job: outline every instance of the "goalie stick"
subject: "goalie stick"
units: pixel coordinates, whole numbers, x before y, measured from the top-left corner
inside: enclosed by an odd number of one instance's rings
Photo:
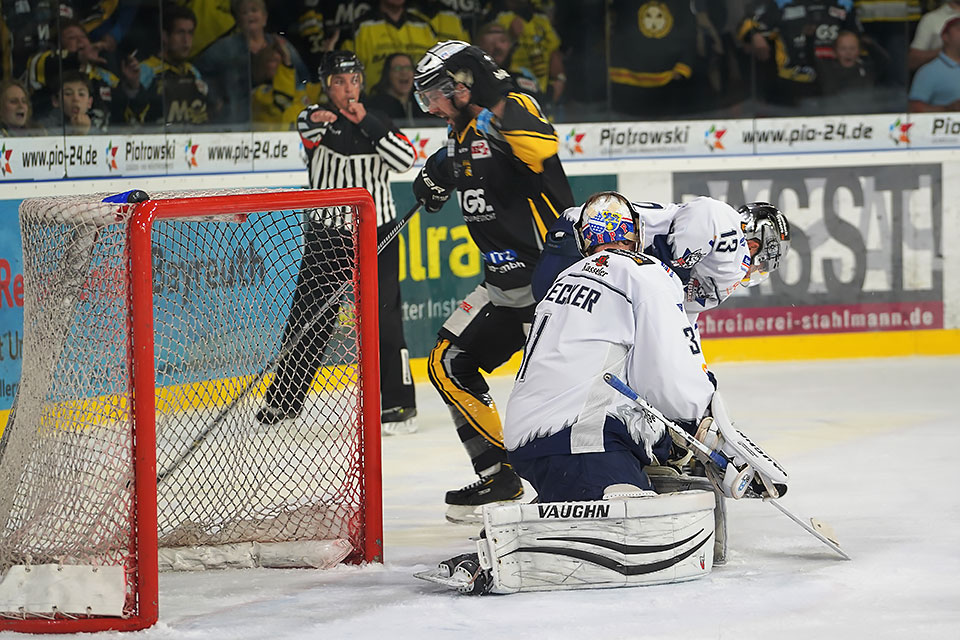
[[[219,427],[238,405],[242,403],[258,385],[265,375],[276,366],[278,362],[290,353],[316,324],[320,321],[323,315],[330,307],[338,302],[340,298],[347,290],[352,281],[346,279],[328,300],[319,307],[313,316],[278,352],[260,371],[252,376],[244,388],[198,435],[175,461],[157,474],[157,484],[159,485],[185,462],[190,459],[207,438]],[[418,200],[390,232],[378,243],[377,250],[378,255],[392,242],[422,205]]]
[[[721,453],[710,449],[696,438],[667,418],[615,375],[607,372],[603,377],[606,383],[640,407],[648,417],[659,422],[695,450],[702,462],[714,465],[723,473],[732,462]],[[810,524],[795,515],[776,500],[779,495],[776,489],[762,474],[758,474],[769,494],[763,498],[763,502],[768,502],[842,557],[848,561],[852,558],[841,549],[831,527],[814,518],[810,518]]]

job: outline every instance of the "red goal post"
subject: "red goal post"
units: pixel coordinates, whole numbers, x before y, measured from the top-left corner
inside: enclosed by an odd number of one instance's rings
[[[23,365],[20,388],[0,441],[0,629],[60,633],[144,629],[158,620],[158,565],[176,569],[221,566],[326,566],[340,562],[382,562],[382,524],[379,405],[376,213],[370,193],[362,189],[161,193],[143,201],[123,202],[96,196],[33,198],[21,204],[25,291]],[[280,359],[291,357],[303,344],[324,354],[321,369],[300,382],[307,398],[296,416],[269,426],[255,419]],[[293,309],[306,287],[317,301],[296,324]],[[312,289],[304,264],[321,264],[325,286]]]

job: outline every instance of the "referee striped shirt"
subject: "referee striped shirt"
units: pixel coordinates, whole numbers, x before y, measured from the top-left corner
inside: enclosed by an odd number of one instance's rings
[[[390,171],[401,172],[411,169],[416,159],[416,151],[409,139],[399,131],[386,116],[369,112],[359,124],[355,124],[336,111],[337,119],[330,123],[320,121],[319,115],[331,109],[312,104],[300,113],[298,119],[298,130],[308,156],[308,170],[311,189],[324,189],[358,187],[365,188],[372,196],[378,216],[377,227],[396,219],[396,211],[390,188]],[[328,213],[319,220],[326,226],[345,226],[348,220],[344,212],[332,216]]]

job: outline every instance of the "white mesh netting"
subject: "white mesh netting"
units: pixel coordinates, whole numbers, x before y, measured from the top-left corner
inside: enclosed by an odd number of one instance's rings
[[[359,551],[364,537],[361,433],[355,236],[351,209],[271,210],[269,194],[241,222],[231,216],[156,220],[152,243],[158,522],[159,546],[219,545],[341,539]],[[131,585],[136,574],[133,394],[130,356],[137,350],[128,308],[130,256],[127,231],[131,206],[101,203],[99,196],[26,200],[21,207],[25,290],[22,382],[0,444],[0,575],[13,565],[125,565]],[[153,193],[153,199],[190,198],[243,192]],[[265,406],[275,419],[255,417]],[[130,588],[126,610],[137,606]],[[24,611],[4,612],[0,601],[0,615],[22,616]]]

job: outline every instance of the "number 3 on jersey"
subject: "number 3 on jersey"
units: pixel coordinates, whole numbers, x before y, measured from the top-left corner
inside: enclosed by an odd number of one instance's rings
[[[689,327],[684,328],[683,332],[687,337],[690,342],[690,347],[691,353],[695,355],[701,353],[701,349],[697,339],[697,335],[695,330],[691,327],[687,326]]]

